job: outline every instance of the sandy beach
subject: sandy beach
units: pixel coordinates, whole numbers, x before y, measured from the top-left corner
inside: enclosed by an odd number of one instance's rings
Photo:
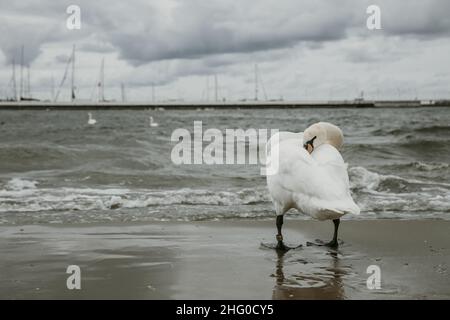
[[[449,240],[450,222],[434,220],[412,221],[390,220],[368,221],[342,221],[340,236],[343,242],[337,251],[321,247],[305,246],[306,242],[317,238],[328,239],[331,235],[332,223],[287,220],[284,231],[286,242],[291,245],[304,245],[283,255],[262,247],[261,243],[274,243],[274,221],[168,222],[159,222],[144,224],[60,225],[0,226],[0,255],[0,298],[5,299],[273,299],[450,299],[450,282],[449,271],[450,253]],[[68,265],[78,265],[81,269],[81,290],[68,290],[66,286],[66,269]],[[369,276],[366,272],[369,265],[378,265],[381,271],[381,289],[368,290],[366,283]]]

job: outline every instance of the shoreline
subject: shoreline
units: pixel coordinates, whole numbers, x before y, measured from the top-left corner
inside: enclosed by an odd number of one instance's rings
[[[286,220],[283,234],[288,245],[304,245],[281,256],[274,250],[262,248],[261,243],[275,243],[275,221],[219,221],[185,222],[124,223],[86,225],[58,225],[0,226],[0,235],[3,240],[0,245],[0,298],[5,299],[385,299],[450,299],[450,252],[449,239],[450,221],[440,220],[407,221],[403,220],[355,221],[342,221],[339,238],[344,241],[337,251],[315,246],[305,246],[306,242],[318,238],[327,240],[331,236],[332,224],[325,222]],[[68,290],[66,268],[70,265],[79,265],[82,273],[81,290]],[[381,290],[367,289],[367,268],[371,265],[379,265],[381,272]]]

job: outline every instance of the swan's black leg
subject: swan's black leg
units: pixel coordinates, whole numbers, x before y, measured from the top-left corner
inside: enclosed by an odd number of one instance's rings
[[[340,222],[340,219],[335,219],[333,220],[334,226],[334,232],[333,239],[328,243],[325,245],[334,248],[338,247],[338,243],[337,238],[338,234],[338,230]]]
[[[277,244],[276,249],[279,250],[288,250],[288,248],[284,245],[283,240],[282,232],[281,231],[283,223],[283,215],[277,215],[276,221],[276,225],[277,229],[278,232],[276,236]]]
[[[334,231],[333,238],[330,242],[326,243],[320,240],[316,240],[316,243],[307,242],[307,245],[311,245],[326,246],[332,248],[336,248],[339,246],[337,236],[338,238],[338,230],[340,222],[340,219],[335,219],[333,220],[334,226]]]

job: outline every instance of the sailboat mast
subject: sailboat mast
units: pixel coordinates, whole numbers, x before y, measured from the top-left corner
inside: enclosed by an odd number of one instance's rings
[[[255,64],[254,69],[254,73],[255,89],[255,101],[259,100],[258,99],[258,77],[257,68],[257,64]]]
[[[123,83],[121,83],[121,90],[122,102],[126,102],[125,92],[125,88]]]
[[[12,69],[12,75],[13,87],[14,101],[17,101],[17,94],[16,77],[15,65],[15,61],[13,58]]]
[[[152,101],[154,104],[155,100],[155,90],[154,83],[152,83]]]
[[[75,80],[75,44],[73,45],[72,56],[72,64],[71,81],[71,101],[73,102],[75,99],[75,84],[74,86]]]
[[[24,56],[24,47],[22,44],[21,49],[21,53],[20,70],[20,85],[19,100],[21,100],[23,98],[24,94],[24,87],[23,74]]]
[[[56,102],[58,98],[62,87],[68,75],[70,64],[72,63],[72,59],[74,58],[72,53],[72,55],[67,62],[66,65],[63,77],[58,88],[56,93],[54,97],[54,102]],[[73,97],[73,93],[72,91],[72,95]]]
[[[29,98],[31,98],[31,91],[30,86],[31,88],[30,81],[30,68],[28,64],[27,67],[27,95],[25,95]]]
[[[97,86],[97,102],[101,102],[105,101],[104,94],[104,58],[102,58],[99,75],[99,80]]]
[[[101,71],[101,101],[105,101],[104,92],[104,58],[102,58]]]
[[[55,101],[55,84],[54,77],[52,74],[51,81],[51,100],[54,101]]]
[[[218,81],[216,73],[214,76],[215,86],[215,101],[218,102]]]
[[[210,88],[209,81],[209,77],[207,74],[206,85],[206,100],[209,101],[210,95]]]

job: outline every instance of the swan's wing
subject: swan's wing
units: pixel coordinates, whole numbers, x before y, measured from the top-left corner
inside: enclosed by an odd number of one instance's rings
[[[281,187],[294,193],[300,193],[308,197],[318,196],[322,193],[321,181],[325,178],[321,171],[319,166],[311,155],[294,140],[281,141],[278,148],[274,148],[279,154],[279,160],[278,181]]]
[[[269,140],[266,145],[266,156],[270,158],[270,153],[273,147],[284,141],[291,140],[297,141],[292,143],[297,143],[301,146],[303,143],[303,132],[298,133],[283,131],[280,132],[278,132],[271,136]]]
[[[278,198],[282,201],[288,199],[287,195],[290,194],[295,206],[302,211],[318,219],[326,219],[348,213],[359,214],[359,209],[353,201],[350,195],[347,168],[339,152],[333,147],[329,145],[323,145],[317,148],[311,155],[304,149],[296,138],[284,139],[277,144],[273,144],[270,156],[272,162],[274,157],[278,156],[278,172],[274,175],[268,178],[268,184],[272,197]]]
[[[304,141],[303,140],[303,132],[296,133],[292,132],[285,131],[281,131],[276,133],[269,139],[272,140],[280,142],[288,140],[297,140],[300,142]]]
[[[336,190],[350,190],[349,179],[347,170],[348,166],[344,161],[339,151],[333,146],[328,144],[324,144],[315,149],[311,155],[322,168],[325,172],[339,187],[335,187]]]
[[[266,144],[266,167],[273,169],[270,174],[266,174],[268,189],[278,215],[282,214],[289,209],[296,206],[292,198],[292,193],[290,189],[285,187],[283,183],[283,178],[279,173],[280,168],[283,170],[287,170],[287,166],[291,161],[295,161],[297,155],[285,152],[292,146],[296,146],[298,149],[301,145],[303,140],[303,133],[283,132],[278,132],[273,135]],[[280,160],[283,163],[280,165]]]

